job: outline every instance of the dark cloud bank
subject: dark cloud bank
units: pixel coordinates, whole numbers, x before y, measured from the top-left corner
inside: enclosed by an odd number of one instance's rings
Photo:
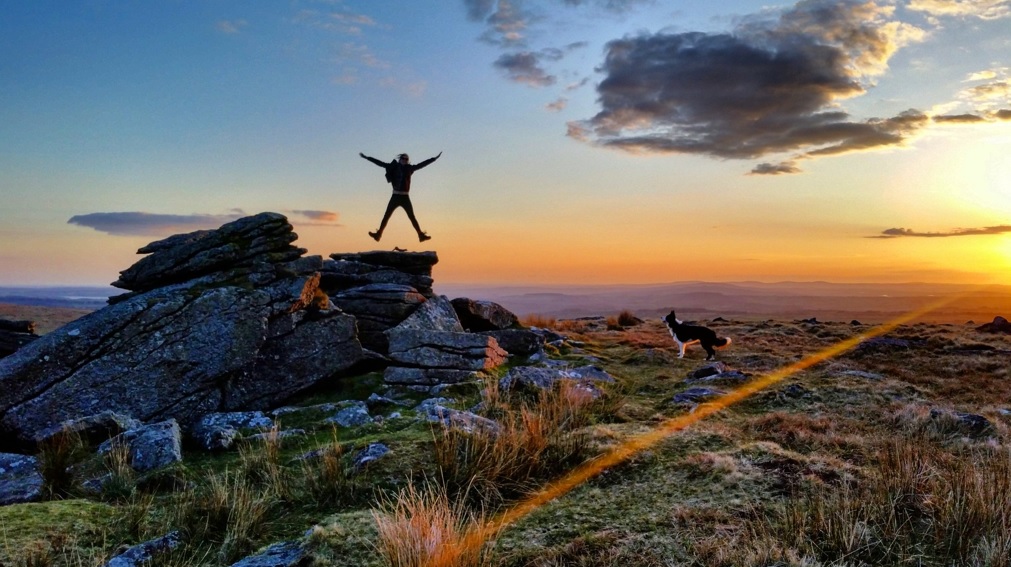
[[[932,117],[912,108],[891,117],[855,119],[840,107],[840,101],[864,94],[874,78],[884,72],[895,50],[922,37],[924,31],[894,19],[894,6],[863,1],[804,0],[777,15],[745,17],[730,33],[645,33],[611,41],[606,45],[604,61],[598,70],[604,74],[597,88],[600,111],[590,119],[568,123],[568,136],[596,145],[638,153],[686,153],[729,159],[754,159],[783,153],[780,163],[762,162],[750,172],[758,176],[798,173],[801,160],[904,144],[931,123],[966,124],[1006,119],[1011,110]],[[524,50],[527,28],[538,19],[522,0],[463,0],[470,18],[487,24],[481,40],[512,50],[493,62],[510,80],[536,87],[554,86],[558,80],[545,66],[561,60],[569,49]],[[640,0],[555,0],[569,6],[591,5],[620,11],[632,8]]]

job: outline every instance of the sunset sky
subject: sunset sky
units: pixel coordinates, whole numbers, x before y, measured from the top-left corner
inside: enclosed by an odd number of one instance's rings
[[[1007,282],[1011,256],[1011,0],[911,0],[770,2],[745,0],[466,0],[444,1],[207,0],[131,2],[124,0],[10,0],[0,10],[0,285],[107,284],[138,259],[137,248],[171,234],[210,228],[246,215],[271,210],[287,215],[310,254],[400,248],[438,251],[435,281],[450,283],[540,284],[651,283],[682,281]],[[411,195],[420,224],[434,239],[420,245],[403,211],[397,211],[379,245],[366,235],[377,228],[391,191],[380,169],[359,157],[359,152],[387,161],[404,151],[416,162],[443,152],[441,159],[415,174]]]

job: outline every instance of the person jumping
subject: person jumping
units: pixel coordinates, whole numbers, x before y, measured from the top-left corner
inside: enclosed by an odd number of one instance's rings
[[[434,162],[441,156],[442,151],[436,156],[415,164],[410,164],[409,156],[405,153],[401,154],[391,162],[386,163],[360,152],[359,156],[385,169],[387,181],[391,183],[393,191],[379,228],[376,232],[368,232],[370,236],[378,242],[394,210],[399,206],[404,209],[417,233],[420,243],[428,240],[432,237],[422,231],[414,214],[413,208],[409,195],[412,173]]]

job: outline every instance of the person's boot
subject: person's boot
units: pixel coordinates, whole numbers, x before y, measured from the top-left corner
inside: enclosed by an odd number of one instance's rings
[[[427,233],[421,232],[420,232],[418,236],[419,236],[419,242],[423,242],[431,239],[431,235],[430,237]]]
[[[370,232],[368,233],[370,237],[372,237],[376,242],[380,241],[382,234],[382,233],[378,231],[376,232]]]

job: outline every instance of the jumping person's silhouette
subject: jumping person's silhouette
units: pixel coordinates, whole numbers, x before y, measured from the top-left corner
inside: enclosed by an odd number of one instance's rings
[[[432,237],[422,231],[414,214],[413,208],[409,195],[412,173],[430,164],[440,157],[442,152],[436,156],[415,164],[410,164],[408,154],[401,154],[394,160],[388,163],[383,162],[375,158],[367,156],[362,152],[358,155],[385,169],[387,181],[391,183],[393,190],[391,197],[379,228],[376,232],[369,232],[370,236],[378,242],[381,238],[384,230],[394,210],[398,207],[402,207],[407,214],[414,228],[418,232],[419,241],[424,242]]]

